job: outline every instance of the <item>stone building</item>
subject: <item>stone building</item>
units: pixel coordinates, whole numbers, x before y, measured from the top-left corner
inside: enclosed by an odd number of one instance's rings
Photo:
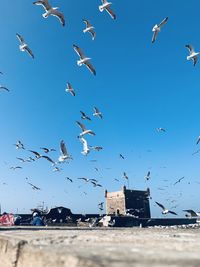
[[[128,189],[127,190],[125,186],[123,186],[122,190],[115,192],[109,192],[105,191],[106,205],[106,214],[109,215],[130,215],[134,216],[138,218],[151,218],[149,201],[150,192],[149,187],[146,191],[136,190],[132,190]]]

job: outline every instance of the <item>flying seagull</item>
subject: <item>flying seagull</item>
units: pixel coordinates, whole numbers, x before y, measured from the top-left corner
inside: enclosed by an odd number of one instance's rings
[[[166,214],[170,213],[174,215],[178,215],[178,214],[165,208],[163,205],[157,202],[155,202],[158,206],[162,208],[163,212],[162,210],[162,214]]]
[[[199,136],[196,142],[196,145],[198,145],[200,141],[200,136]]]
[[[50,157],[46,156],[41,156],[41,157],[46,159],[47,160],[53,164],[51,165],[55,165],[57,163],[53,161]]]
[[[181,178],[177,180],[174,184],[175,186],[176,184],[181,182],[181,180],[182,180],[186,177],[181,177]]]
[[[43,156],[41,154],[37,152],[32,150],[27,150],[30,152],[34,154],[37,159],[41,158]]]
[[[52,151],[57,151],[55,149],[51,148],[50,149],[45,147],[40,147],[40,149],[41,149],[46,153],[48,153]]]
[[[88,20],[84,19],[83,20],[83,21],[86,25],[86,27],[83,31],[83,33],[89,32],[92,36],[92,40],[94,40],[96,36],[96,32],[94,30],[94,26],[92,26],[90,22]]]
[[[83,151],[81,151],[82,154],[86,156],[90,151],[90,148],[89,150],[88,145],[86,139],[85,139],[82,137],[79,138],[81,142],[83,145]]]
[[[110,7],[112,4],[113,3],[106,1],[108,0],[101,0],[102,4],[102,5],[99,6],[99,11],[102,12],[105,10],[107,11],[107,12],[111,17],[111,18],[115,20],[116,19],[116,15],[114,13],[111,9]]]
[[[157,24],[153,27],[152,31],[153,31],[152,43],[154,43],[156,41],[158,33],[160,32],[162,27],[163,27],[164,23],[165,25],[168,20],[168,17],[167,17],[163,19],[161,23],[157,25]]]
[[[15,143],[17,144],[14,144],[17,150],[18,149],[25,149],[23,143],[19,140]]]
[[[49,4],[48,0],[39,0],[32,3],[35,5],[42,5],[46,12],[43,14],[41,15],[45,18],[47,18],[51,15],[56,16],[59,20],[63,26],[65,26],[65,22],[64,15],[60,12],[58,11],[58,7],[53,7]]]
[[[70,181],[72,184],[73,180],[71,178],[67,177],[65,178]]]
[[[166,130],[164,128],[160,127],[156,129],[158,132],[166,132]]]
[[[145,177],[146,180],[149,180],[150,178],[150,171],[148,171],[147,175]]]
[[[91,119],[82,111],[80,111],[81,115],[81,117],[84,121],[86,119],[91,121]]]
[[[22,167],[20,166],[13,166],[9,168],[14,170],[18,169],[22,169]]]
[[[193,46],[189,44],[184,46],[189,50],[189,56],[187,56],[187,60],[188,60],[192,59],[193,61],[193,65],[195,66],[198,60],[198,58],[199,52],[195,52]]]
[[[119,155],[121,159],[125,159],[125,157],[121,154],[119,154]]]
[[[96,116],[102,119],[103,117],[102,113],[101,113],[97,107],[92,108],[94,109],[93,117],[94,116]]]
[[[187,210],[182,210],[185,212],[190,213],[188,214],[190,215],[186,214],[186,217],[199,217],[200,216],[200,212],[196,212],[193,210],[189,210],[191,209]]]
[[[68,154],[64,140],[61,140],[60,145],[60,149],[61,155],[60,155],[58,160],[60,161],[58,162],[65,162],[63,161],[72,159],[71,155]]]
[[[0,90],[4,90],[9,92],[10,91],[7,87],[0,85]]]
[[[40,190],[42,189],[38,187],[29,182],[27,182],[32,188],[34,190]]]
[[[89,61],[91,58],[86,57],[83,53],[82,51],[78,46],[74,45],[73,46],[73,47],[76,53],[79,55],[80,59],[81,60],[77,60],[77,64],[78,66],[82,66],[84,64],[90,71],[92,73],[95,75],[96,75],[96,72],[94,68],[90,62]]]
[[[73,96],[75,96],[75,92],[72,86],[68,81],[67,83],[67,89],[66,87],[65,91],[68,92]]]
[[[96,134],[91,130],[87,130],[85,126],[81,123],[78,121],[75,122],[78,124],[82,131],[79,136],[81,137],[86,134],[89,134],[94,136]]]
[[[21,44],[19,46],[20,51],[24,52],[25,50],[33,59],[34,57],[34,56],[31,50],[26,43],[23,38],[20,34],[16,33],[16,35],[19,40]]]
[[[123,172],[123,178],[127,179],[128,180],[129,179],[126,173],[127,172]]]
[[[90,146],[90,150],[91,149],[99,151],[103,149],[103,147],[99,146]]]

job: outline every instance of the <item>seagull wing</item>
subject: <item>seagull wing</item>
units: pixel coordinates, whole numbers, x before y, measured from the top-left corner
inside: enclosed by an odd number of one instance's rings
[[[196,217],[197,215],[197,213],[193,210],[184,210],[182,211],[190,213],[192,217]]]
[[[92,40],[94,40],[96,37],[96,33],[92,28],[89,32],[92,36]]]
[[[34,59],[34,55],[29,47],[27,46],[25,49],[30,56]]]
[[[167,20],[168,22],[168,17],[164,18],[158,26],[158,27],[162,27],[165,23],[166,25]]]
[[[86,117],[86,114],[84,112],[80,111],[81,115],[84,117]]]
[[[55,163],[50,157],[46,156],[42,156],[42,158],[44,158],[53,164],[55,164]]]
[[[112,9],[109,8],[111,7],[106,7],[105,9],[107,12],[111,17],[111,18],[115,20],[116,18],[116,16],[112,10]]]
[[[96,107],[92,108],[94,109],[95,113],[99,113],[100,112],[98,108]]]
[[[189,51],[190,54],[194,53],[194,49],[192,45],[188,44],[190,45],[185,45],[185,46]]]
[[[63,155],[66,156],[68,155],[67,150],[65,145],[64,140],[61,140],[60,145],[60,150]]]
[[[57,17],[60,21],[63,26],[65,26],[65,22],[64,15],[60,12],[56,10],[53,10],[52,13],[52,15]]]
[[[9,92],[9,89],[8,88],[4,86],[0,86],[0,90],[1,89],[5,90]]]
[[[89,61],[87,61],[84,63],[90,71],[92,73],[95,75],[96,75],[96,71],[93,66]]]
[[[28,150],[37,156],[40,157],[41,156],[38,152],[30,150]]]
[[[107,0],[101,0],[102,4],[106,4],[107,2]]]
[[[200,135],[197,140],[196,145],[198,145],[200,141]]]
[[[68,81],[67,84],[68,89],[72,90],[73,89],[72,86]]]
[[[169,210],[168,213],[170,213],[174,215],[178,215],[178,214],[174,212]]]
[[[165,207],[161,204],[155,201],[156,204],[164,210],[165,210]]]
[[[152,41],[153,44],[156,40],[158,33],[158,31],[157,30],[153,32]]]
[[[73,46],[73,47],[75,51],[79,56],[81,59],[85,58],[85,57],[82,51],[78,46],[74,45]]]
[[[78,121],[76,121],[76,122],[82,130],[83,131],[87,130],[86,129],[86,128],[83,124]]]
[[[193,65],[195,66],[198,60],[198,57],[196,56],[194,57],[193,58]]]
[[[91,23],[87,20],[85,19],[83,19],[83,21],[86,25],[86,28],[92,27]]]
[[[16,33],[16,35],[19,41],[23,44],[25,43],[24,39],[23,38],[20,34]]]
[[[49,0],[39,0],[32,3],[35,5],[42,5],[45,10],[47,11],[51,9],[52,8],[48,1]]]

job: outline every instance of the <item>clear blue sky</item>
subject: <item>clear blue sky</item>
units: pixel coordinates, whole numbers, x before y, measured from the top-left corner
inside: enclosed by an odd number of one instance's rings
[[[184,46],[189,43],[194,45],[196,50],[200,51],[199,11],[200,5],[199,0],[191,0],[189,6],[186,1],[177,0],[161,2],[157,0],[125,1],[113,0],[112,8],[118,17],[114,22],[106,12],[100,13],[97,7],[102,1],[54,0],[49,1],[54,6],[58,6],[65,16],[67,26],[63,27],[55,17],[43,18],[44,9],[40,6],[34,6],[30,0],[12,1],[12,8],[10,1],[2,1],[1,6],[0,49],[0,70],[5,74],[0,77],[1,83],[9,88],[10,92],[0,92],[1,151],[0,156],[0,200],[3,210],[14,212],[26,212],[43,201],[49,207],[61,205],[71,208],[72,212],[91,213],[97,212],[97,204],[104,200],[104,189],[111,191],[120,189],[125,182],[122,177],[123,171],[128,174],[131,188],[142,189],[150,188],[152,196],[151,207],[153,216],[160,216],[160,208],[153,205],[156,200],[170,208],[177,204],[176,212],[183,217],[182,209],[192,208],[198,210],[200,179],[199,170],[200,154],[192,155],[198,148],[195,141],[200,134],[199,114],[200,82],[200,61],[195,67],[186,59],[188,52]],[[65,140],[68,149],[74,160],[68,164],[62,166],[63,170],[59,173],[52,172],[51,164],[43,159],[33,163],[20,163],[15,157],[25,158],[31,155],[28,151],[16,150],[13,144],[20,139],[27,149],[39,150],[41,146],[57,148],[57,152],[49,154],[56,161],[59,155],[59,144],[61,139]],[[103,120],[93,117],[91,122],[82,122],[97,133],[95,137],[87,137],[89,144],[103,146],[103,151],[98,152],[92,151],[86,158],[81,154],[82,146],[76,136],[81,132],[75,122],[80,119],[80,109],[92,118],[93,106],[98,106],[104,116]],[[96,78],[84,67],[78,67],[76,63],[77,55],[72,48],[73,44],[79,45],[90,58],[97,72]],[[34,61],[25,53],[20,52],[16,33],[21,34],[29,45],[35,56]],[[152,27],[168,15],[168,23],[164,26],[155,43],[151,45]],[[90,19],[97,33],[96,41],[92,41],[89,34],[83,34],[84,25],[82,18]],[[104,188],[94,188],[77,180],[77,177],[97,178]],[[65,92],[67,80],[72,84],[77,94],[75,98]],[[33,191],[24,178],[29,176],[29,181],[43,189],[39,192]],[[14,171],[9,168],[20,164],[24,169]],[[151,173],[151,180],[147,182],[144,177],[149,169]],[[164,127],[167,133],[157,133],[156,127]],[[185,179],[175,186],[174,182],[185,175]],[[67,182],[63,177],[70,176],[75,183]],[[124,155],[125,161],[119,158],[120,153]],[[99,172],[95,171],[94,167],[99,167]],[[170,203],[175,198],[177,203]],[[97,159],[96,163],[89,160]],[[116,183],[115,178],[121,181]]]

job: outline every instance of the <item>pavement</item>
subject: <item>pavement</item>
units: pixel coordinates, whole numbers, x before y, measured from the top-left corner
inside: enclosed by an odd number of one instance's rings
[[[143,228],[103,228],[41,227],[0,227],[0,267],[103,267],[107,266],[112,267],[129,267],[127,266],[142,267],[196,267],[200,267],[200,229],[183,229]]]

